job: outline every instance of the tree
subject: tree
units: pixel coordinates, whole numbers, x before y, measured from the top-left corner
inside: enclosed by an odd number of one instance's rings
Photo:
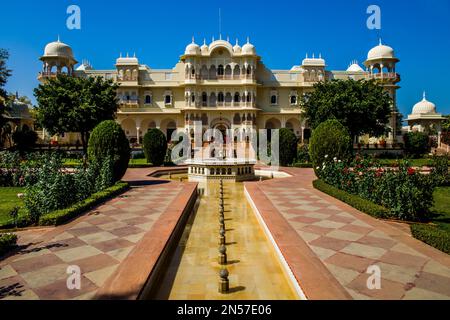
[[[428,134],[421,132],[409,132],[404,135],[404,140],[405,146],[404,144],[405,151],[407,155],[413,157],[418,158],[430,151],[430,147],[429,138]]]
[[[60,75],[55,78],[51,78],[34,90],[38,103],[36,110],[37,122],[51,134],[62,134],[66,132],[76,132],[80,133],[83,150],[86,153],[89,134],[102,120],[113,120],[117,109],[117,99],[116,90],[118,86],[110,80],[105,80],[100,77],[95,78],[91,77],[83,78]]]
[[[11,70],[7,68],[6,63],[9,57],[8,51],[0,48],[0,148],[3,144],[4,138],[7,134],[5,133],[7,130],[6,126],[7,122],[5,118],[6,112],[7,98],[7,94],[4,88],[7,82],[7,80],[11,75]]]
[[[21,153],[23,153],[32,149],[35,145],[38,139],[38,136],[36,132],[30,129],[26,126],[25,126],[20,129],[18,129],[12,134],[12,138],[15,144],[16,149]]]
[[[370,81],[363,80],[357,81],[351,79],[349,80],[335,80],[324,82],[319,82],[314,85],[314,91],[305,95],[302,99],[302,104],[304,108],[304,114],[313,130],[321,123],[329,119],[336,119],[347,128],[353,139],[358,136],[365,134],[369,134],[375,136],[379,136],[385,134],[387,125],[392,111],[391,107],[392,101],[388,93],[384,91],[383,87],[372,80]]]
[[[4,88],[7,82],[7,79],[11,76],[12,72],[11,70],[7,68],[6,63],[9,57],[9,53],[7,50],[3,49],[0,48],[0,97],[3,97],[6,101],[7,95],[7,93]]]
[[[296,156],[297,150],[297,143],[298,139],[292,131],[286,128],[279,129],[279,147],[280,145],[279,155],[280,165],[285,166],[292,164]]]
[[[144,135],[143,144],[144,153],[148,163],[152,163],[155,166],[159,166],[163,164],[167,151],[167,140],[163,132],[158,129],[151,129]]]

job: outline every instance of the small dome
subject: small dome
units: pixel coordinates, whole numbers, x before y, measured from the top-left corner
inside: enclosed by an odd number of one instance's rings
[[[236,43],[233,47],[233,52],[237,54],[243,53],[242,52],[242,48],[239,44],[237,39],[236,38]]]
[[[76,68],[76,71],[80,71],[93,70],[93,69],[89,62],[87,61],[83,61],[81,65]]]
[[[423,100],[415,104],[412,111],[412,114],[432,114],[436,113],[436,108],[435,104],[427,100],[426,97],[425,92],[423,95]]]
[[[353,61],[346,71],[349,72],[364,72],[364,71],[360,65],[359,65],[357,61]]]
[[[70,46],[64,43],[60,42],[59,38],[57,41],[47,44],[44,50],[44,57],[64,57],[73,59],[73,52]]]
[[[194,42],[194,38],[193,38],[191,43],[186,47],[185,51],[185,55],[199,55],[201,52],[201,50],[199,46]]]
[[[206,43],[206,40],[204,40],[204,42],[200,49],[201,49],[201,53],[203,54],[207,54],[209,51],[209,47]]]
[[[256,51],[254,45],[252,45],[249,41],[249,39],[247,39],[247,43],[242,47],[242,54],[247,55],[256,55]]]
[[[370,60],[382,58],[386,58],[390,59],[395,58],[394,50],[390,47],[382,44],[380,39],[380,41],[379,45],[373,48],[368,52],[368,56],[367,60]]]

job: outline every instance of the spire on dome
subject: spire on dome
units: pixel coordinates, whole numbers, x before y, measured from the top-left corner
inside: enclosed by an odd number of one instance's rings
[[[424,90],[423,95],[423,101],[426,101],[426,93]]]
[[[236,45],[239,45],[239,42],[237,37],[236,40]]]
[[[251,43],[250,42],[249,36],[247,36],[247,44]]]
[[[206,46],[206,38],[204,38],[203,45]]]
[[[192,37],[192,44],[196,43],[195,42],[195,39],[193,35]]]
[[[57,40],[58,44],[60,41],[60,35],[58,33]]]
[[[381,47],[382,43],[382,38],[380,36],[379,40],[379,44]]]
[[[230,42],[229,36],[227,34],[227,42]]]

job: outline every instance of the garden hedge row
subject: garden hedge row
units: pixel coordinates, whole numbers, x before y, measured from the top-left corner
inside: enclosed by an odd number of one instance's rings
[[[293,167],[302,168],[313,168],[313,167],[312,163],[295,163],[294,162]]]
[[[428,225],[418,224],[414,224],[410,226],[413,237],[426,243],[431,246],[448,254],[450,254],[450,234],[434,226]]]
[[[379,218],[389,218],[389,210],[385,208],[370,201],[363,199],[356,195],[351,194],[337,188],[328,184],[321,180],[317,180],[313,181],[313,187],[331,196],[348,204],[353,207],[374,217]]]
[[[1,256],[7,252],[15,247],[17,242],[17,237],[15,234],[7,233],[3,233],[5,234],[0,234],[0,256]]]
[[[65,209],[57,210],[48,214],[41,216],[39,220],[39,225],[46,226],[55,226],[63,224],[99,204],[112,197],[116,196],[120,194],[129,188],[128,183],[122,182],[118,182],[113,186],[102,191],[96,193],[92,195],[88,198],[71,206],[71,207]]]

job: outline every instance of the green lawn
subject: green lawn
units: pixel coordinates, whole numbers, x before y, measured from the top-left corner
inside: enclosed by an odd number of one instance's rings
[[[26,215],[25,214],[23,207],[23,201],[17,197],[17,193],[23,193],[25,188],[13,187],[0,187],[0,226],[13,222],[11,218],[8,213],[16,206],[23,208],[18,212],[20,216]]]
[[[434,192],[433,196],[435,203],[431,210],[436,216],[432,221],[437,224],[440,229],[445,231],[450,234],[450,187],[438,187]]]
[[[418,159],[408,159],[408,163],[409,162],[411,166],[418,167],[427,166],[431,166],[432,164],[432,159],[424,158],[420,158]],[[378,161],[384,166],[396,166],[399,162],[404,160],[390,159],[379,159]]]

